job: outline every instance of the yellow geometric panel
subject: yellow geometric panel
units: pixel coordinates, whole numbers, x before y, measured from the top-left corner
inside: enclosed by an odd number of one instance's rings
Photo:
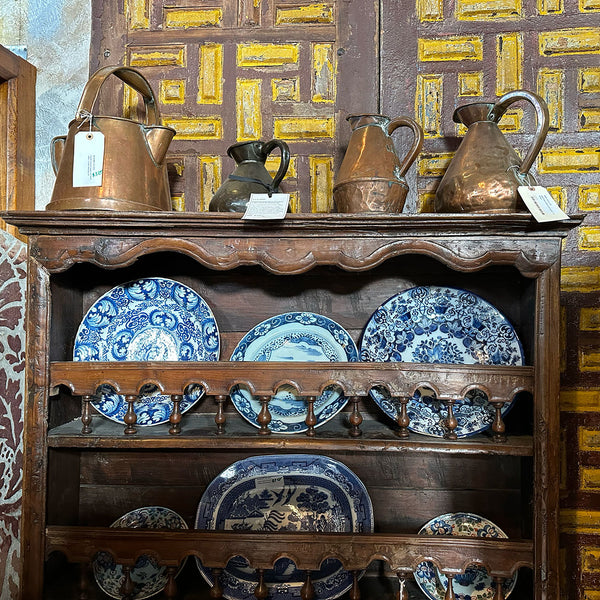
[[[325,3],[316,3],[307,5],[279,7],[277,8],[275,24],[278,25],[312,24],[334,23],[334,18],[333,5]]]
[[[600,573],[600,548],[598,547],[587,546],[587,547],[581,549],[581,568],[584,573]]]
[[[185,212],[185,194],[183,193],[179,195],[171,195],[171,202],[173,210],[179,212]]]
[[[185,80],[161,80],[159,88],[159,99],[162,104],[181,104],[185,102]]]
[[[552,197],[561,209],[561,210],[566,211],[566,203],[567,197],[565,188],[558,186],[554,186],[552,187],[547,187],[548,191]]]
[[[223,44],[208,43],[200,46],[199,57],[199,68],[198,91],[197,103],[202,104],[221,104],[223,99]]]
[[[597,412],[600,407],[600,390],[561,390],[560,395],[560,410],[566,412],[575,412],[579,413],[588,412]]]
[[[439,21],[443,20],[443,0],[417,0],[417,16],[421,22],[434,21]]]
[[[220,116],[206,116],[202,117],[163,117],[162,121],[165,126],[173,127],[177,132],[175,139],[180,140],[214,140],[222,138],[222,120]]]
[[[567,292],[585,292],[583,293],[596,292],[600,287],[600,267],[563,267],[561,270],[561,290]]]
[[[443,76],[440,74],[419,74],[417,77],[417,86],[415,102],[415,114],[423,129],[424,136],[428,138],[441,137],[441,112],[443,85]]]
[[[586,331],[600,331],[600,308],[585,307],[580,310],[580,319],[579,326],[581,330]]]
[[[522,34],[518,33],[507,33],[497,35],[496,48],[497,54],[496,77],[496,94],[500,96],[510,91],[522,88],[523,82],[522,74],[523,72],[523,41]]]
[[[537,2],[538,12],[541,15],[554,14],[563,13],[563,0],[538,0]]]
[[[173,66],[186,67],[186,53],[184,45],[166,45],[164,46],[150,46],[146,47],[134,46],[128,48],[128,65],[136,67]]]
[[[208,211],[209,203],[221,184],[221,156],[201,155],[198,159],[199,189],[199,209],[203,211]]]
[[[315,155],[309,157],[310,178],[311,200],[311,212],[316,213],[324,213],[331,212],[333,207],[333,183],[334,179],[333,166],[333,158],[329,156],[319,156]]]
[[[538,73],[537,84],[538,92],[547,103],[550,117],[550,130],[557,132],[562,130],[564,107],[564,71],[559,69],[540,69]]]
[[[576,28],[542,32],[539,35],[539,53],[544,56],[587,54],[595,54],[600,53],[600,27]]]
[[[455,153],[448,152],[446,153],[421,153],[418,160],[418,172],[420,176],[429,177],[441,177],[445,172],[454,154]]]
[[[521,125],[523,117],[523,109],[518,108],[507,110],[499,121],[498,126],[500,130],[506,133],[518,133],[521,129]]]
[[[221,27],[222,23],[223,12],[221,8],[209,8],[205,9],[187,8],[165,8],[163,17],[165,28],[170,29],[181,29],[211,27]]]
[[[579,350],[578,357],[578,365],[581,372],[596,372],[600,371],[600,348],[585,348]]]
[[[126,0],[125,7],[125,11],[128,22],[128,27],[130,30],[149,29],[149,4],[150,0]]]
[[[600,589],[583,589],[582,592],[583,593],[582,600],[600,600]]]
[[[278,67],[290,64],[297,64],[299,53],[299,44],[239,43],[237,49],[237,65],[240,67]]]
[[[236,91],[236,110],[237,132],[237,141],[243,141],[256,140],[260,138],[262,134],[261,93],[261,80],[255,79],[238,79]]]
[[[335,64],[333,43],[315,43],[312,47],[312,55],[313,59],[312,70],[312,101],[318,103],[333,103],[335,99]]]
[[[274,122],[274,137],[286,140],[297,140],[317,138],[333,138],[335,126],[333,118],[310,117],[277,117]]]
[[[473,72],[463,72],[458,74],[458,90],[459,96],[481,96],[483,92],[483,71],[475,71]]]
[[[482,60],[483,56],[483,46],[481,37],[477,36],[449,36],[449,37],[426,39],[421,37],[418,41],[418,59],[421,61],[449,61],[472,60]]]
[[[600,491],[600,468],[582,467],[580,471],[580,489],[582,490],[595,492]]]
[[[271,176],[274,177],[278,170],[281,162],[280,156],[276,153],[269,155],[265,163],[265,167]],[[290,157],[289,165],[283,180],[297,177],[297,157]]]
[[[289,78],[280,78],[282,79],[275,78],[271,80],[272,88],[272,100],[275,102],[294,101],[296,102],[300,100],[300,81],[298,77],[291,77]]]
[[[579,235],[578,246],[580,250],[595,251],[600,250],[600,227],[581,227],[578,232]]]
[[[596,172],[600,170],[600,149],[596,147],[589,147],[587,148],[551,148],[543,149],[540,154],[538,169],[538,173],[577,173]]]
[[[592,67],[588,68],[581,68],[578,73],[579,91],[582,93],[600,93],[600,68],[595,68]]]
[[[456,3],[455,15],[458,20],[480,20],[509,19],[516,19],[520,17],[522,11],[521,0],[457,0]]]
[[[595,511],[583,509],[562,509],[560,512],[560,530],[566,533],[589,533],[594,534],[600,532],[600,511]]]
[[[600,131],[600,108],[585,108],[580,110],[579,115],[580,131]]]
[[[435,199],[435,193],[430,191],[419,191],[418,194],[417,209],[417,213],[434,213],[435,211],[434,205]]]
[[[579,9],[581,12],[600,11],[600,0],[579,0]]]
[[[300,199],[299,194],[297,190],[289,192],[290,197],[289,206],[291,213],[297,213],[301,212],[300,207]]]
[[[600,210],[600,185],[580,185],[578,192],[578,207],[582,210],[586,210],[595,211]]]
[[[579,427],[578,432],[579,443],[578,443],[580,451],[592,451],[596,452],[600,451],[600,429],[593,429],[585,427]]]

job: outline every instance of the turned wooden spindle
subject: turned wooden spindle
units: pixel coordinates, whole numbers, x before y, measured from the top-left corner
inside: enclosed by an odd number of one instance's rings
[[[227,397],[226,395],[215,395],[215,401],[217,404],[217,411],[214,419],[217,429],[217,434],[225,434],[225,428],[226,418],[224,408]]]
[[[406,584],[406,573],[402,572],[398,572],[397,575],[399,581],[398,600],[409,600],[409,596],[408,591]]]
[[[82,425],[81,434],[90,434],[92,431],[91,425],[92,419],[90,407],[90,404],[94,396],[87,395],[83,395],[82,398],[82,410],[81,419]]]
[[[257,569],[258,576],[259,580],[254,592],[255,597],[259,600],[265,600],[268,595],[268,588],[265,582],[264,577],[264,569]]]
[[[455,591],[454,593],[453,584],[453,575],[447,575],[447,582],[448,582],[446,591],[444,599],[447,600],[456,600]]]
[[[167,576],[168,578],[167,583],[163,591],[164,597],[170,600],[177,597],[177,586],[175,580],[176,575],[179,567],[168,566],[167,569]]]
[[[453,408],[455,401],[454,399],[445,399],[443,400],[447,407],[448,415],[445,420],[446,426],[448,430],[444,435],[445,439],[452,440],[457,440],[457,435],[455,431],[458,424],[457,420],[453,412]]]
[[[505,599],[504,590],[503,584],[504,584],[505,579],[501,577],[494,577],[494,582],[495,580],[496,587],[493,600],[503,600]]]
[[[301,588],[300,593],[301,600],[313,600],[315,596],[315,592],[310,571],[306,571],[306,579]]]
[[[359,585],[359,576],[361,574],[357,571],[352,571],[352,577],[353,579],[351,588],[349,592],[349,600],[360,600],[361,595]]]
[[[270,396],[260,396],[259,399],[261,403],[261,409],[257,417],[257,423],[260,425],[259,434],[266,435],[270,434],[271,432],[268,426],[271,421],[271,415],[268,406],[270,400]]]
[[[132,598],[135,588],[135,586],[131,577],[131,566],[124,565],[122,569],[124,577],[123,583],[120,590],[122,596],[122,600],[129,600]]]
[[[212,570],[214,582],[210,589],[209,593],[210,597],[215,600],[219,600],[222,598],[223,590],[221,583],[222,568],[213,568]]]
[[[359,428],[363,421],[363,418],[360,412],[359,407],[359,403],[360,399],[359,396],[353,396],[349,398],[352,405],[352,410],[349,419],[350,428],[349,433],[350,437],[360,437],[362,434],[362,430]]]
[[[307,427],[306,435],[310,437],[315,437],[315,427],[317,420],[314,410],[314,404],[316,400],[316,396],[307,396],[306,398],[308,403],[307,410],[307,415],[305,419],[305,423]]]
[[[136,434],[136,429],[135,425],[137,421],[137,416],[134,410],[134,404],[137,400],[137,395],[125,395],[125,399],[127,403],[127,410],[123,418],[123,420],[126,426],[124,430],[124,434]]]
[[[79,591],[78,600],[89,600],[89,596],[90,584],[92,580],[92,569],[90,563],[81,563],[80,566],[80,570]]]
[[[505,403],[503,401],[491,402],[495,410],[495,414],[494,419],[492,424],[493,438],[495,442],[503,443],[507,441],[507,437],[505,433],[505,424],[502,417],[502,409]]]
[[[409,437],[409,433],[408,426],[410,423],[410,419],[408,415],[407,408],[408,401],[411,399],[407,396],[399,396],[398,400],[400,407],[398,411],[396,421],[399,426],[399,429],[397,433],[398,437],[403,438]]]
[[[169,430],[169,434],[173,435],[177,435],[181,433],[181,426],[182,414],[180,410],[180,404],[183,399],[182,395],[175,394],[170,397],[173,403],[173,408],[169,418],[170,426]]]

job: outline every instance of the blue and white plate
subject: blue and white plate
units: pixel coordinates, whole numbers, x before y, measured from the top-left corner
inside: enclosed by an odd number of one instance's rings
[[[159,529],[188,529],[187,525],[181,516],[170,509],[158,506],[149,506],[135,509],[127,513],[115,521],[111,526],[118,528]],[[159,566],[155,559],[147,555],[141,555],[130,572],[130,576],[134,585],[133,600],[140,600],[154,596],[164,589],[168,581],[167,568]],[[116,564],[109,553],[102,551],[95,556],[92,566],[95,579],[102,591],[113,598],[122,599],[121,589],[125,578],[122,565]],[[183,562],[178,573],[183,566]]]
[[[348,467],[328,457],[315,455],[292,454],[251,457],[234,463],[211,482],[203,494],[198,507],[195,525],[196,529],[221,530],[347,532],[373,532],[372,504],[364,484]],[[265,582],[269,591],[268,600],[298,600],[306,572],[297,569],[291,560],[284,558],[276,562],[275,568],[265,572]],[[258,575],[241,556],[230,560],[221,577],[224,597],[230,600],[255,600],[254,591],[258,582]],[[353,579],[337,559],[326,559],[318,572],[313,574],[312,580],[317,600],[330,600],[340,596],[350,589]],[[213,584],[213,573],[197,560],[200,571],[209,584]]]
[[[231,361],[295,361],[318,362],[356,362],[358,358],[358,351],[352,339],[345,329],[327,317],[309,312],[289,312],[268,319],[258,324],[243,337],[234,350],[231,357]],[[307,401],[288,386],[282,386],[271,400],[269,406],[272,419],[268,426],[270,430],[280,433],[296,433],[306,431]],[[315,427],[322,425],[340,411],[347,402],[347,398],[337,389],[333,387],[327,389],[315,401],[314,410],[317,421]],[[256,427],[261,427],[257,420],[262,404],[253,397],[248,390],[238,386],[231,391],[231,398],[235,407],[243,417]]]
[[[163,278],[144,278],[115,287],[98,299],[86,313],[77,331],[74,346],[74,361],[216,361],[219,357],[220,340],[217,325],[211,310],[202,297],[193,290],[178,282]],[[145,426],[168,422],[173,406],[170,396],[161,394],[154,385],[141,394],[134,406],[138,425]],[[101,414],[122,424],[127,408],[127,402],[109,386],[101,386],[100,393],[92,403]],[[200,386],[190,386],[184,395],[180,406],[182,414],[201,398],[204,392]]]
[[[362,361],[505,365],[523,365],[524,353],[514,328],[502,313],[487,301],[468,291],[443,286],[422,286],[409,289],[390,298],[373,313],[364,331],[360,348],[360,357]],[[410,399],[407,406],[410,423],[408,427],[411,431],[442,438],[446,432],[445,421],[447,414],[446,406],[434,396],[431,390],[422,388]],[[470,436],[485,430],[492,424],[495,412],[484,393],[474,389],[462,400],[454,403],[453,410],[458,422],[455,432],[458,437]],[[376,387],[371,390],[371,395],[383,411],[392,419],[396,420],[398,408],[386,390]],[[509,410],[512,403],[507,402],[502,409],[503,415]]]
[[[419,534],[503,538],[507,538],[506,534],[492,522],[482,517],[472,513],[457,512],[449,513],[436,517],[427,523],[420,529]],[[474,565],[467,568],[464,574],[456,575],[453,579],[453,588],[457,600],[493,600],[495,593],[496,584],[485,568]],[[414,574],[417,583],[421,589],[430,600],[444,600],[448,582],[447,577],[436,568],[431,561],[422,561],[418,566]],[[515,576],[506,580],[503,584],[503,590],[505,599],[513,590],[517,577],[516,573]]]

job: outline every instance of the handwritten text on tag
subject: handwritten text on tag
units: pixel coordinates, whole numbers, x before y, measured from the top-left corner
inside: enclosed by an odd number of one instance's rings
[[[98,131],[82,131],[75,134],[74,147],[73,170],[73,187],[80,187],[101,186],[102,182],[104,153],[104,135]]]

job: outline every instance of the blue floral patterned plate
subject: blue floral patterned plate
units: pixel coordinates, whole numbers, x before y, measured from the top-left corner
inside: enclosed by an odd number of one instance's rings
[[[98,299],[86,313],[77,331],[74,346],[74,361],[216,361],[219,357],[220,340],[217,325],[211,310],[204,300],[193,290],[178,282],[163,278],[145,278],[115,287]],[[138,425],[147,426],[168,422],[173,406],[170,396],[161,394],[153,385],[145,390],[134,405]],[[102,386],[92,404],[101,414],[122,424],[127,408],[127,402],[109,386]],[[182,413],[188,410],[204,395],[201,386],[190,386],[184,395],[180,407]]]
[[[373,532],[373,515],[371,501],[364,485],[353,472],[340,462],[324,456],[292,454],[251,457],[234,463],[211,482],[204,492],[198,507],[195,524],[196,529],[223,530],[345,532]],[[306,573],[297,569],[291,560],[284,558],[276,562],[275,568],[265,572],[265,580],[269,591],[268,600],[298,600]],[[234,557],[228,564],[221,577],[224,597],[230,600],[255,600],[254,591],[258,582],[257,574],[242,557]],[[317,600],[331,600],[344,594],[352,585],[352,575],[344,569],[337,559],[325,559],[318,573],[313,573],[312,579]],[[212,572],[197,560],[200,571],[209,584],[213,584]]]
[[[443,286],[422,286],[409,289],[390,298],[373,313],[364,330],[360,348],[360,357],[362,361],[505,365],[523,365],[524,353],[514,328],[501,312],[482,298],[468,291]],[[447,431],[445,425],[448,409],[428,389],[422,388],[409,400],[407,407],[410,423],[408,427],[411,431],[442,438]],[[470,436],[489,428],[493,421],[495,412],[484,393],[474,389],[462,400],[455,403],[452,409],[459,423],[455,431],[458,437]],[[385,389],[376,387],[371,390],[371,395],[380,408],[392,419],[396,419],[398,407]],[[512,407],[510,402],[504,405],[501,413],[505,413]]]
[[[449,513],[436,517],[427,523],[420,529],[419,534],[430,535],[445,535],[479,537],[507,538],[506,534],[498,527],[489,520],[471,513],[458,512]],[[485,568],[473,565],[467,568],[464,574],[456,575],[453,579],[453,588],[457,600],[493,600],[495,593],[496,584]],[[447,577],[436,568],[432,562],[422,561],[418,566],[414,574],[416,582],[427,597],[431,600],[444,600],[448,582]],[[505,599],[512,591],[517,579],[516,575],[503,583],[503,590]]]
[[[111,526],[116,528],[169,529],[188,529],[187,525],[181,516],[170,509],[158,506],[150,506],[135,509],[127,513],[115,521]],[[168,581],[167,568],[159,566],[155,559],[147,555],[141,555],[130,572],[130,576],[134,585],[132,600],[141,600],[155,595],[164,589]],[[113,598],[122,599],[121,588],[124,582],[124,577],[122,565],[116,564],[109,553],[102,551],[97,553],[92,565],[93,572],[97,583],[104,593]]]
[[[289,312],[268,319],[258,324],[243,337],[234,350],[231,357],[231,361],[260,361],[357,362],[359,352],[349,334],[339,324],[324,316],[309,312]],[[272,431],[280,433],[296,433],[306,431],[307,401],[288,386],[282,386],[268,404],[272,419],[268,426]],[[315,400],[314,409],[317,422],[315,427],[322,425],[340,411],[347,402],[347,398],[337,389],[333,387],[327,389]],[[231,398],[235,407],[245,419],[255,426],[260,427],[257,420],[262,404],[247,390],[238,386],[231,391]]]

